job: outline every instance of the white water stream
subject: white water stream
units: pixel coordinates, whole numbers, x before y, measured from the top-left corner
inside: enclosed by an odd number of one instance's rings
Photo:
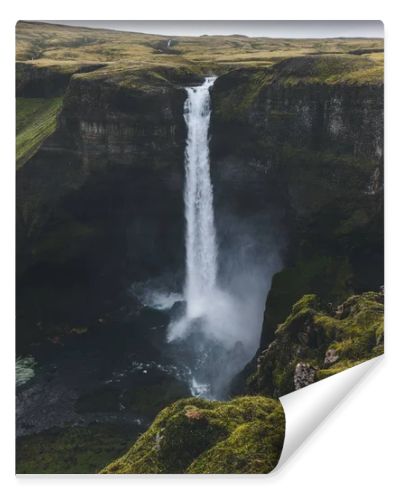
[[[209,129],[211,112],[210,99],[210,90],[217,78],[207,77],[201,86],[186,88],[187,96],[184,107],[184,117],[187,127],[187,137],[185,155],[185,186],[184,193],[186,228],[185,242],[186,250],[186,271],[181,312],[174,315],[168,329],[168,341],[178,341],[180,357],[184,360],[191,374],[190,383],[192,394],[210,399],[220,398],[226,395],[230,381],[252,357],[258,345],[267,283],[267,279],[255,263],[240,260],[241,251],[248,246],[245,240],[238,240],[238,246],[224,252],[224,258],[235,264],[230,267],[230,281],[222,282],[218,267],[218,249],[214,217],[213,190],[210,173],[209,142]]]
[[[187,88],[188,97],[185,103],[184,115],[188,130],[185,160],[186,183],[185,189],[186,245],[186,285],[185,289],[186,307],[186,314],[189,320],[203,315],[205,307],[216,286],[217,274],[217,248],[214,222],[213,195],[210,173],[208,134],[210,118],[210,95],[209,91],[215,80],[215,78],[209,76],[201,86]]]

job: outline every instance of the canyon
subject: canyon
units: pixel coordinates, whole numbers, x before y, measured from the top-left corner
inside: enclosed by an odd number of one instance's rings
[[[237,370],[230,372],[224,400],[233,395],[245,396],[236,411],[246,421],[244,407],[260,408],[283,425],[276,403],[268,401],[303,385],[299,372],[304,365],[311,382],[383,352],[383,122],[383,78],[379,40],[326,40],[323,49],[314,42],[252,41],[235,37],[184,39],[135,34],[105,33],[107,42],[97,45],[103,34],[95,30],[41,25],[41,29],[56,33],[60,43],[38,42],[35,23],[18,23],[17,38],[17,135],[22,152],[17,158],[16,188],[17,274],[17,355],[25,378],[17,393],[17,427],[20,436],[21,470],[29,470],[32,451],[51,441],[55,451],[71,438],[94,452],[100,434],[110,449],[98,463],[92,457],[81,467],[97,471],[121,455],[140,433],[149,428],[142,442],[159,431],[151,423],[160,410],[173,403],[168,411],[201,427],[213,412],[224,412],[226,403],[184,400],[194,393],[188,382],[188,363],[179,364],[178,359],[191,359],[189,346],[175,347],[167,338],[168,325],[181,314],[185,281],[185,153],[187,137],[184,109],[188,89],[201,85],[206,77],[217,77],[210,89],[209,159],[218,254],[218,283],[235,293],[245,307],[240,331],[252,341],[245,355],[239,342],[226,358],[236,360]],[[371,321],[367,346],[358,334],[359,310]],[[37,408],[50,396],[58,403],[49,408],[50,419],[40,416]],[[198,467],[190,456],[178,471]],[[341,343],[347,335],[356,347],[346,351]],[[159,467],[169,472],[170,461],[158,456]],[[135,471],[120,461],[109,469]],[[139,440],[129,459],[136,465]],[[217,426],[215,441],[228,434]]]

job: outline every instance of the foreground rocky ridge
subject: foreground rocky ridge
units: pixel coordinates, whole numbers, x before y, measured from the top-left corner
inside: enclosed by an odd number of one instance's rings
[[[193,398],[181,400],[163,410],[149,428],[126,454],[106,467],[102,472],[107,473],[137,474],[146,473],[269,473],[277,464],[282,450],[285,430],[285,419],[283,409],[279,401],[261,397],[242,397],[226,402],[216,402]]]
[[[316,295],[306,295],[292,307],[291,315],[277,329],[274,341],[257,357],[257,370],[247,379],[246,392],[256,395],[235,398],[227,402],[210,402],[198,398],[182,399],[164,409],[157,417],[149,429],[141,436],[127,453],[107,466],[102,472],[124,474],[157,473],[268,473],[277,465],[282,450],[285,432],[285,420],[283,408],[277,398],[347,369],[383,353],[384,332],[383,323],[383,292],[367,292],[349,298],[334,310],[332,304],[323,305]]]
[[[248,391],[279,397],[377,356],[383,353],[384,331],[384,318],[383,293],[368,292],[350,297],[334,310],[331,304],[323,306],[316,295],[306,295],[292,307],[291,315],[275,331],[275,338],[257,358],[257,369],[247,380]]]

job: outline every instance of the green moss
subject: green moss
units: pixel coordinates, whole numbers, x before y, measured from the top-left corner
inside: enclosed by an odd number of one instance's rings
[[[82,82],[91,85],[101,85],[105,91],[110,91],[112,88],[114,92],[121,91],[130,93],[128,94],[139,96],[143,93],[147,95],[163,93],[171,89],[177,90],[177,87],[181,88],[188,84],[200,83],[204,79],[204,75],[210,73],[210,69],[205,67],[200,64],[195,65],[189,61],[171,59],[160,61],[151,58],[147,60],[145,65],[127,65],[116,60],[114,64],[106,65],[96,71],[75,73],[72,78],[73,84],[78,85]]]
[[[261,397],[242,397],[226,402],[216,402],[193,398],[181,400],[163,410],[157,417],[146,433],[142,435],[130,450],[123,456],[106,467],[102,472],[107,473],[268,473],[275,467],[279,459],[283,444],[285,425],[284,412],[279,401]]]
[[[278,324],[283,322],[290,312],[293,304],[300,300],[304,294],[317,294],[322,301],[340,303],[352,292],[352,270],[347,258],[325,256],[316,256],[300,260],[294,267],[289,267],[274,275],[270,292],[267,300],[263,331],[264,338],[271,338]]]
[[[383,84],[383,61],[355,55],[345,54],[339,55],[318,55],[312,56],[308,55],[301,57],[290,58],[276,65],[274,69],[275,80],[284,85],[290,86],[307,83],[312,84],[339,85],[339,84],[360,85]]]
[[[31,158],[39,148],[43,141],[55,131],[57,116],[61,108],[63,99],[60,97],[53,98],[16,98],[16,156],[17,168],[19,168]]]
[[[246,122],[257,99],[261,95],[269,88],[277,87],[308,86],[361,85],[383,85],[383,60],[346,54],[330,55],[304,55],[296,57],[285,57],[283,53],[281,58],[277,58],[273,64],[262,67],[253,66],[245,69],[236,69],[229,73],[224,75],[224,91],[215,104],[213,112],[219,120],[230,122]],[[272,109],[268,109],[268,119],[274,126],[291,118],[292,114],[284,110],[275,109],[272,101]],[[336,158],[333,153],[332,158]]]
[[[271,75],[265,71],[242,70],[236,71],[224,76],[224,91],[219,93],[219,97],[214,106],[213,112],[219,120],[230,122],[245,122],[250,108],[255,102],[263,88],[271,81]],[[218,87],[219,82],[215,83]]]
[[[225,423],[202,411],[194,405],[185,407],[183,411],[177,413],[171,416],[166,423],[162,431],[162,437],[158,454],[160,462],[164,468],[162,472],[173,473],[179,473],[185,471],[197,457],[220,441],[226,439],[228,434],[228,430]]]
[[[289,323],[298,317],[304,317],[304,315],[314,311],[318,305],[318,301],[316,295],[313,294],[303,295],[303,297],[293,305],[291,314],[285,323]]]
[[[18,438],[16,444],[16,473],[21,474],[56,474],[79,473],[95,473],[112,460],[128,449],[138,432],[138,427],[130,425],[102,424],[91,424],[86,427],[78,427],[56,428],[40,433]]]
[[[328,304],[324,307],[315,295],[307,295],[294,304],[291,313],[283,323],[278,326],[275,333],[275,339],[259,357],[257,370],[248,378],[248,386],[252,392],[281,396],[295,389],[294,377],[297,364],[304,363],[315,369],[315,380],[319,380],[379,355],[383,353],[383,293],[367,292],[363,294],[351,296],[336,309]]]
[[[328,349],[334,349],[339,357],[339,361],[331,366],[329,370],[334,370],[342,366],[346,368],[368,359],[376,355],[375,347],[383,347],[383,322],[384,308],[382,299],[380,295],[372,292],[368,292],[359,296],[352,296],[340,306],[339,310],[344,311],[338,315],[344,315],[344,317],[334,318],[324,315],[317,315],[315,319],[316,326],[322,328],[332,336],[333,334],[335,339],[328,347]]]

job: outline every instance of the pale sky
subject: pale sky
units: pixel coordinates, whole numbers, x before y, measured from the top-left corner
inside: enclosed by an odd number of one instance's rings
[[[117,30],[165,35],[170,36],[197,36],[205,34],[212,35],[226,35],[239,34],[254,37],[293,38],[318,38],[341,37],[384,37],[384,27],[381,21],[138,21],[113,20],[109,21],[71,20],[55,21],[44,21],[45,22],[84,27],[113,29]]]

